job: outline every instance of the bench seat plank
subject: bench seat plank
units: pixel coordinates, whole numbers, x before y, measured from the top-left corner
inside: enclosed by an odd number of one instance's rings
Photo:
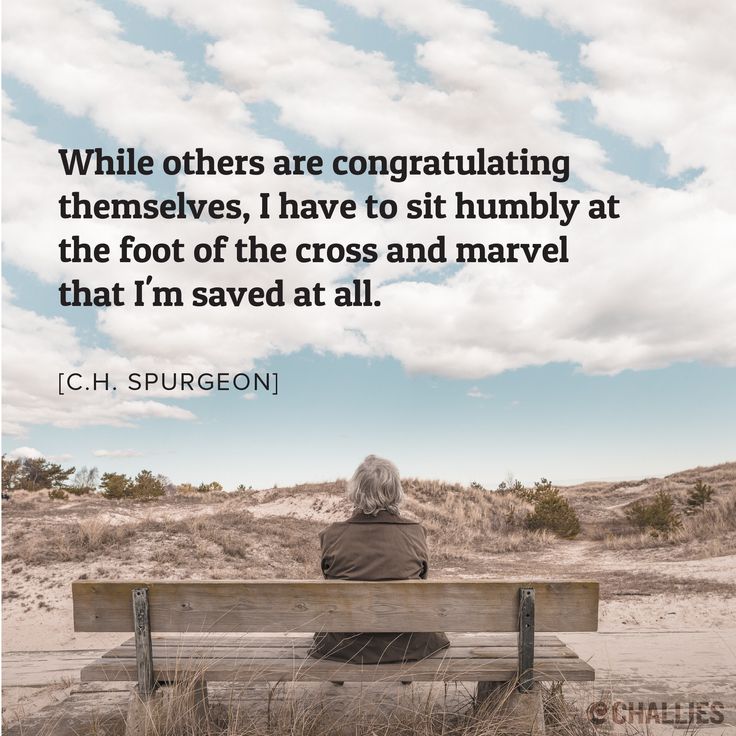
[[[311,681],[440,681],[502,681],[514,679],[517,673],[517,658],[428,658],[421,661],[401,664],[359,665],[324,660],[281,658],[268,659],[238,658],[153,658],[155,680],[172,681],[194,675],[210,681],[231,681],[248,682],[290,680]],[[535,679],[581,681],[594,680],[594,669],[578,658],[535,658]],[[102,658],[82,669],[81,681],[133,681],[137,676],[135,658]]]
[[[312,634],[267,635],[239,634],[154,634],[152,640],[154,646],[159,643],[171,646],[177,643],[187,646],[200,646],[208,648],[242,646],[308,648],[312,642]],[[517,646],[517,635],[509,633],[477,633],[447,632],[453,646]],[[564,646],[560,638],[552,634],[536,634],[535,639],[535,646]],[[135,648],[135,637],[130,637],[119,646]]]
[[[405,630],[410,620],[412,631],[510,632],[518,630],[518,589],[535,588],[536,606],[535,629],[540,632],[593,631],[597,629],[598,607],[598,583],[585,581],[539,582],[514,582],[483,580],[442,581],[392,581],[376,582],[354,581],[112,581],[79,580],[73,583],[74,624],[76,632],[133,632],[132,589],[139,587],[148,588],[151,631],[156,632],[308,632],[319,631],[346,632],[357,631],[392,632]]]
[[[254,648],[242,647],[229,649],[224,647],[219,650],[211,648],[190,648],[172,647],[158,648],[154,647],[154,657],[187,659],[204,657],[225,659],[271,659],[281,657],[293,659],[307,659],[307,649],[275,648]],[[448,658],[511,658],[518,657],[518,649],[511,647],[451,647],[433,656]],[[577,656],[570,648],[565,646],[540,648],[536,654],[537,658],[560,658]],[[102,659],[126,659],[136,656],[127,648],[121,647],[104,654]]]
[[[490,634],[479,636],[451,635],[451,647],[419,662],[363,666],[308,657],[306,653],[312,637],[229,637],[229,643],[219,636],[215,646],[211,637],[153,637],[154,670],[157,679],[164,681],[206,671],[205,677],[210,681],[338,680],[357,681],[406,680],[510,680],[517,675],[518,653],[515,636],[506,634]],[[593,670],[555,636],[542,635],[535,638],[535,668],[540,680],[593,680]],[[82,670],[82,681],[98,681],[135,680],[137,674],[134,643],[131,639],[109,651]]]
[[[307,658],[307,648],[245,647],[220,648],[202,647],[160,646],[154,645],[153,651],[154,657],[174,659],[188,659],[206,657],[213,659],[270,659],[282,657],[296,660]],[[451,647],[433,656],[448,658],[513,658],[519,655],[516,647]],[[559,647],[540,647],[537,651],[536,658],[561,658],[578,656],[566,646]],[[118,647],[104,654],[102,659],[128,659],[136,655],[129,647]]]

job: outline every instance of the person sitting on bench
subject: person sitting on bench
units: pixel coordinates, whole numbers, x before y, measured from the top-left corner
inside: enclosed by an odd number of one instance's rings
[[[356,510],[348,520],[332,524],[320,533],[321,551],[321,568],[326,579],[374,581],[387,580],[425,579],[428,573],[428,553],[425,530],[420,523],[400,516],[399,511],[404,495],[396,465],[387,460],[369,454],[356,470],[347,487],[348,497]],[[421,659],[449,646],[449,641],[444,633],[397,632],[393,633],[339,633],[317,632],[309,652],[310,656],[359,664],[370,664],[413,661]]]

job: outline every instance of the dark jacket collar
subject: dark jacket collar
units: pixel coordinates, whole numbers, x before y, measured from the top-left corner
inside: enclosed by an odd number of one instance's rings
[[[396,524],[418,524],[419,522],[415,521],[396,515],[384,510],[380,510],[376,515],[368,515],[359,511],[353,514],[347,521],[349,523],[373,523]]]

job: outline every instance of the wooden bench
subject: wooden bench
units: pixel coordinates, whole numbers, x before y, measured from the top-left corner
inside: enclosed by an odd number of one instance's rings
[[[358,582],[338,581],[129,581],[121,582],[81,580],[72,584],[75,632],[134,632],[134,636],[81,670],[81,681],[137,681],[136,702],[144,702],[161,686],[189,677],[198,678],[201,707],[206,709],[206,681],[262,682],[287,681],[371,682],[456,681],[478,682],[478,700],[486,698],[500,683],[514,682],[520,693],[532,692],[539,681],[593,681],[594,670],[550,632],[597,631],[598,584],[594,582],[502,582],[487,580]],[[421,661],[393,664],[363,665],[308,658],[309,636],[294,637],[293,633],[346,632],[448,631],[451,647]],[[178,633],[176,639],[160,635]]]

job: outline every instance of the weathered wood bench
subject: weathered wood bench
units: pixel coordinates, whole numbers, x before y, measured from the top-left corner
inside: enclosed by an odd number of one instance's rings
[[[597,631],[598,584],[594,582],[502,582],[486,580],[361,582],[333,581],[187,581],[179,582],[79,580],[73,583],[74,628],[78,632],[132,632],[136,635],[82,670],[81,681],[137,681],[137,702],[144,702],[159,686],[196,676],[202,708],[206,708],[206,681],[244,681],[248,682],[301,681],[361,682],[465,681],[478,683],[478,700],[483,700],[501,683],[513,682],[521,693],[532,691],[539,681],[593,681],[595,670],[549,632]],[[447,631],[452,647],[418,662],[363,665],[308,658],[309,636],[293,637],[294,632],[349,632]],[[211,634],[241,634],[228,642],[224,635],[211,642]],[[175,638],[159,636],[173,633],[182,635]]]

